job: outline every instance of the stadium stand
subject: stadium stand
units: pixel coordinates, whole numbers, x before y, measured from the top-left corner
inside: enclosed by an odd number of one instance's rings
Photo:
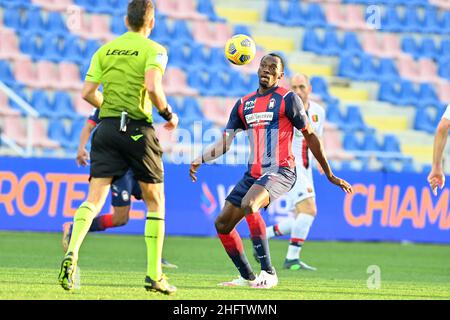
[[[327,108],[327,122],[324,140],[334,165],[354,170],[421,171],[424,163],[429,161],[423,153],[432,143],[432,134],[445,106],[450,102],[450,8],[447,0],[413,0],[379,1],[375,8],[371,0],[284,1],[272,0],[249,1],[227,0],[157,0],[157,25],[151,37],[168,48],[170,59],[164,83],[171,104],[181,117],[181,127],[192,133],[195,121],[203,120],[203,130],[223,127],[230,109],[238,97],[256,88],[258,79],[255,75],[260,58],[268,51],[281,51],[287,60],[287,75],[301,71],[310,76],[315,98]],[[123,21],[127,0],[0,0],[0,80],[39,112],[39,118],[34,126],[36,134],[33,144],[37,155],[73,156],[83,121],[92,109],[80,96],[82,81],[89,65],[89,59],[101,44],[126,31]],[[235,33],[244,33],[252,36],[258,44],[258,52],[254,62],[244,67],[232,67],[223,56],[223,47],[227,39]],[[0,111],[5,135],[14,138],[20,147],[26,144],[26,112],[0,90]],[[160,133],[166,151],[175,151],[174,137],[167,133]],[[157,127],[162,120],[155,116]]]

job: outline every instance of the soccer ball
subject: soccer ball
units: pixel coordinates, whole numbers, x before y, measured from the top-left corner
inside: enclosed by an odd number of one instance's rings
[[[236,65],[244,65],[250,63],[254,58],[256,54],[256,45],[253,39],[246,35],[240,34],[234,36],[227,41],[225,48],[225,55],[228,60],[232,63]]]

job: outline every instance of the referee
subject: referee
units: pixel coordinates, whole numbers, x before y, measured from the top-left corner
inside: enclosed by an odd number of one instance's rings
[[[83,98],[95,107],[100,109],[101,122],[92,138],[91,151],[90,183],[88,197],[75,213],[72,236],[60,270],[59,283],[66,290],[74,289],[74,276],[76,269],[79,249],[89,229],[93,219],[99,212],[103,206],[109,191],[111,183],[117,178],[123,176],[130,168],[139,182],[148,211],[145,227],[145,239],[147,251],[147,272],[144,285],[147,290],[170,294],[176,293],[176,288],[168,283],[161,269],[161,258],[165,229],[164,218],[165,214],[164,177],[161,148],[153,127],[152,102],[162,117],[167,121],[165,128],[172,130],[178,126],[178,116],[171,111],[162,87],[162,79],[168,60],[167,52],[164,47],[148,38],[155,24],[154,6],[151,0],[132,0],[129,4],[125,22],[129,31],[112,41],[104,45],[93,55],[90,67],[87,73],[82,93]],[[103,94],[98,90],[103,84]]]

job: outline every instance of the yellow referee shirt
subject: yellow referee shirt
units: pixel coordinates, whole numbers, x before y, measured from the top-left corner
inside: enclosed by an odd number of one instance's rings
[[[152,104],[145,87],[145,73],[152,68],[159,68],[164,75],[168,59],[167,52],[165,48],[156,42],[145,37],[139,33],[131,32],[127,32],[114,40],[104,45],[96,51],[91,61],[90,67],[87,73],[85,80],[91,82],[103,84],[103,92],[104,100],[100,110],[100,118],[111,117],[120,117],[122,111],[127,111],[130,118],[138,120],[144,119],[151,123],[153,122],[152,115]]]

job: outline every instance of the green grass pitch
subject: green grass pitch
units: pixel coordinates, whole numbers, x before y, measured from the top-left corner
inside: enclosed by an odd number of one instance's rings
[[[302,257],[309,264],[318,268],[316,272],[283,270],[281,266],[288,246],[286,240],[272,240],[270,244],[273,262],[278,271],[279,285],[271,290],[257,290],[249,288],[224,288],[216,286],[219,282],[232,279],[237,273],[217,238],[168,237],[165,242],[164,257],[180,266],[177,270],[165,270],[173,284],[178,287],[177,295],[169,297],[146,292],[143,286],[146,262],[143,236],[100,234],[89,234],[80,252],[81,288],[73,293],[66,292],[56,283],[63,252],[60,245],[60,233],[46,233],[0,232],[0,299],[139,299],[169,299],[222,300],[231,299],[235,300],[250,299],[258,300],[317,299],[450,299],[450,246],[439,245],[379,243],[306,242]],[[380,267],[381,288],[369,290],[367,283],[369,277],[368,266]],[[251,254],[251,247],[248,239],[244,239],[247,253],[255,271],[260,271]]]

